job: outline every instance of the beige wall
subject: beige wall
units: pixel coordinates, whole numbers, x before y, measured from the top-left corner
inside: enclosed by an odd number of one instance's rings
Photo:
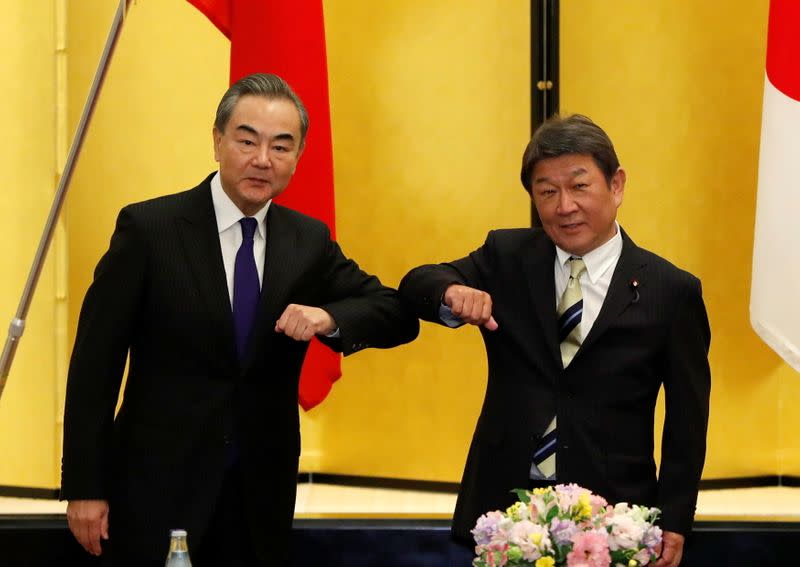
[[[702,277],[712,325],[713,400],[707,477],[800,473],[800,454],[791,434],[799,425],[791,410],[800,397],[799,378],[753,335],[747,320],[758,136],[762,90],[767,0],[730,2],[721,13],[707,3],[569,0],[561,3],[562,110],[587,113],[609,130],[630,179],[620,220],[636,241]],[[394,286],[409,268],[420,263],[455,258],[480,245],[489,228],[526,225],[529,206],[517,177],[520,156],[529,135],[528,0],[490,2],[329,0],[325,2],[332,113],[338,234],[344,251]],[[209,131],[216,103],[227,84],[228,42],[200,13],[183,0],[134,2],[77,169],[65,214],[69,243],[69,343],[93,266],[106,247],[118,209],[126,203],[192,186],[213,168]],[[476,330],[453,332],[425,324],[417,342],[392,351],[366,351],[343,361],[344,376],[324,404],[303,417],[304,470],[458,481],[485,385],[485,358]],[[7,54],[0,69],[9,102],[2,111],[13,142],[0,158],[9,182],[0,188],[0,209],[9,220],[3,241],[0,317],[12,317],[52,192],[56,167],[54,11],[50,3],[12,1],[11,15],[1,23],[0,44]],[[43,276],[24,341],[0,409],[0,453],[0,485],[56,486],[59,449],[58,271],[48,268]],[[83,0],[68,3],[69,133],[76,125],[116,4],[105,0]]]

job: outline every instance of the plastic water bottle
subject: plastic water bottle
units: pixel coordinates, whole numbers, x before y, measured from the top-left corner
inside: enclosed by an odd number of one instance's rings
[[[189,557],[187,539],[187,531],[180,529],[176,529],[170,531],[170,546],[168,555],[165,563],[165,567],[191,567],[191,562]]]

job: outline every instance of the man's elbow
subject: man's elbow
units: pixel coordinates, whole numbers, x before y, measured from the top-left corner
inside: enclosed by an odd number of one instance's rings
[[[403,328],[403,333],[400,345],[401,344],[405,344],[411,342],[417,338],[419,334],[420,328],[419,320],[415,314],[409,310],[407,310],[404,317]]]

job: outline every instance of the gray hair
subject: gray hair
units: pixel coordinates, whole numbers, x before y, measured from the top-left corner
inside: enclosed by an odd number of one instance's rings
[[[303,146],[309,125],[309,120],[307,112],[303,103],[287,82],[277,75],[272,74],[256,73],[244,77],[229,87],[221,99],[217,108],[214,125],[218,132],[223,133],[237,103],[242,96],[259,96],[269,99],[283,99],[291,101],[298,110],[300,121],[300,147]]]

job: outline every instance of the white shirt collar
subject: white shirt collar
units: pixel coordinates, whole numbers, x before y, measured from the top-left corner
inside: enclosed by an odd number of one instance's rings
[[[622,246],[622,239],[619,225],[615,220],[615,226],[616,232],[613,237],[603,244],[581,257],[586,265],[588,277],[593,284],[597,283],[600,277],[613,265],[615,265],[621,254]],[[569,274],[569,269],[567,265],[568,260],[574,255],[556,246],[557,260],[560,267]]]
[[[239,220],[245,216],[233,202],[223,189],[220,180],[220,174],[218,171],[210,181],[212,200],[216,218],[219,233],[224,232],[239,222]],[[257,228],[258,234],[265,239],[264,223],[271,201],[270,199],[261,209],[252,216],[257,219],[258,223]]]

